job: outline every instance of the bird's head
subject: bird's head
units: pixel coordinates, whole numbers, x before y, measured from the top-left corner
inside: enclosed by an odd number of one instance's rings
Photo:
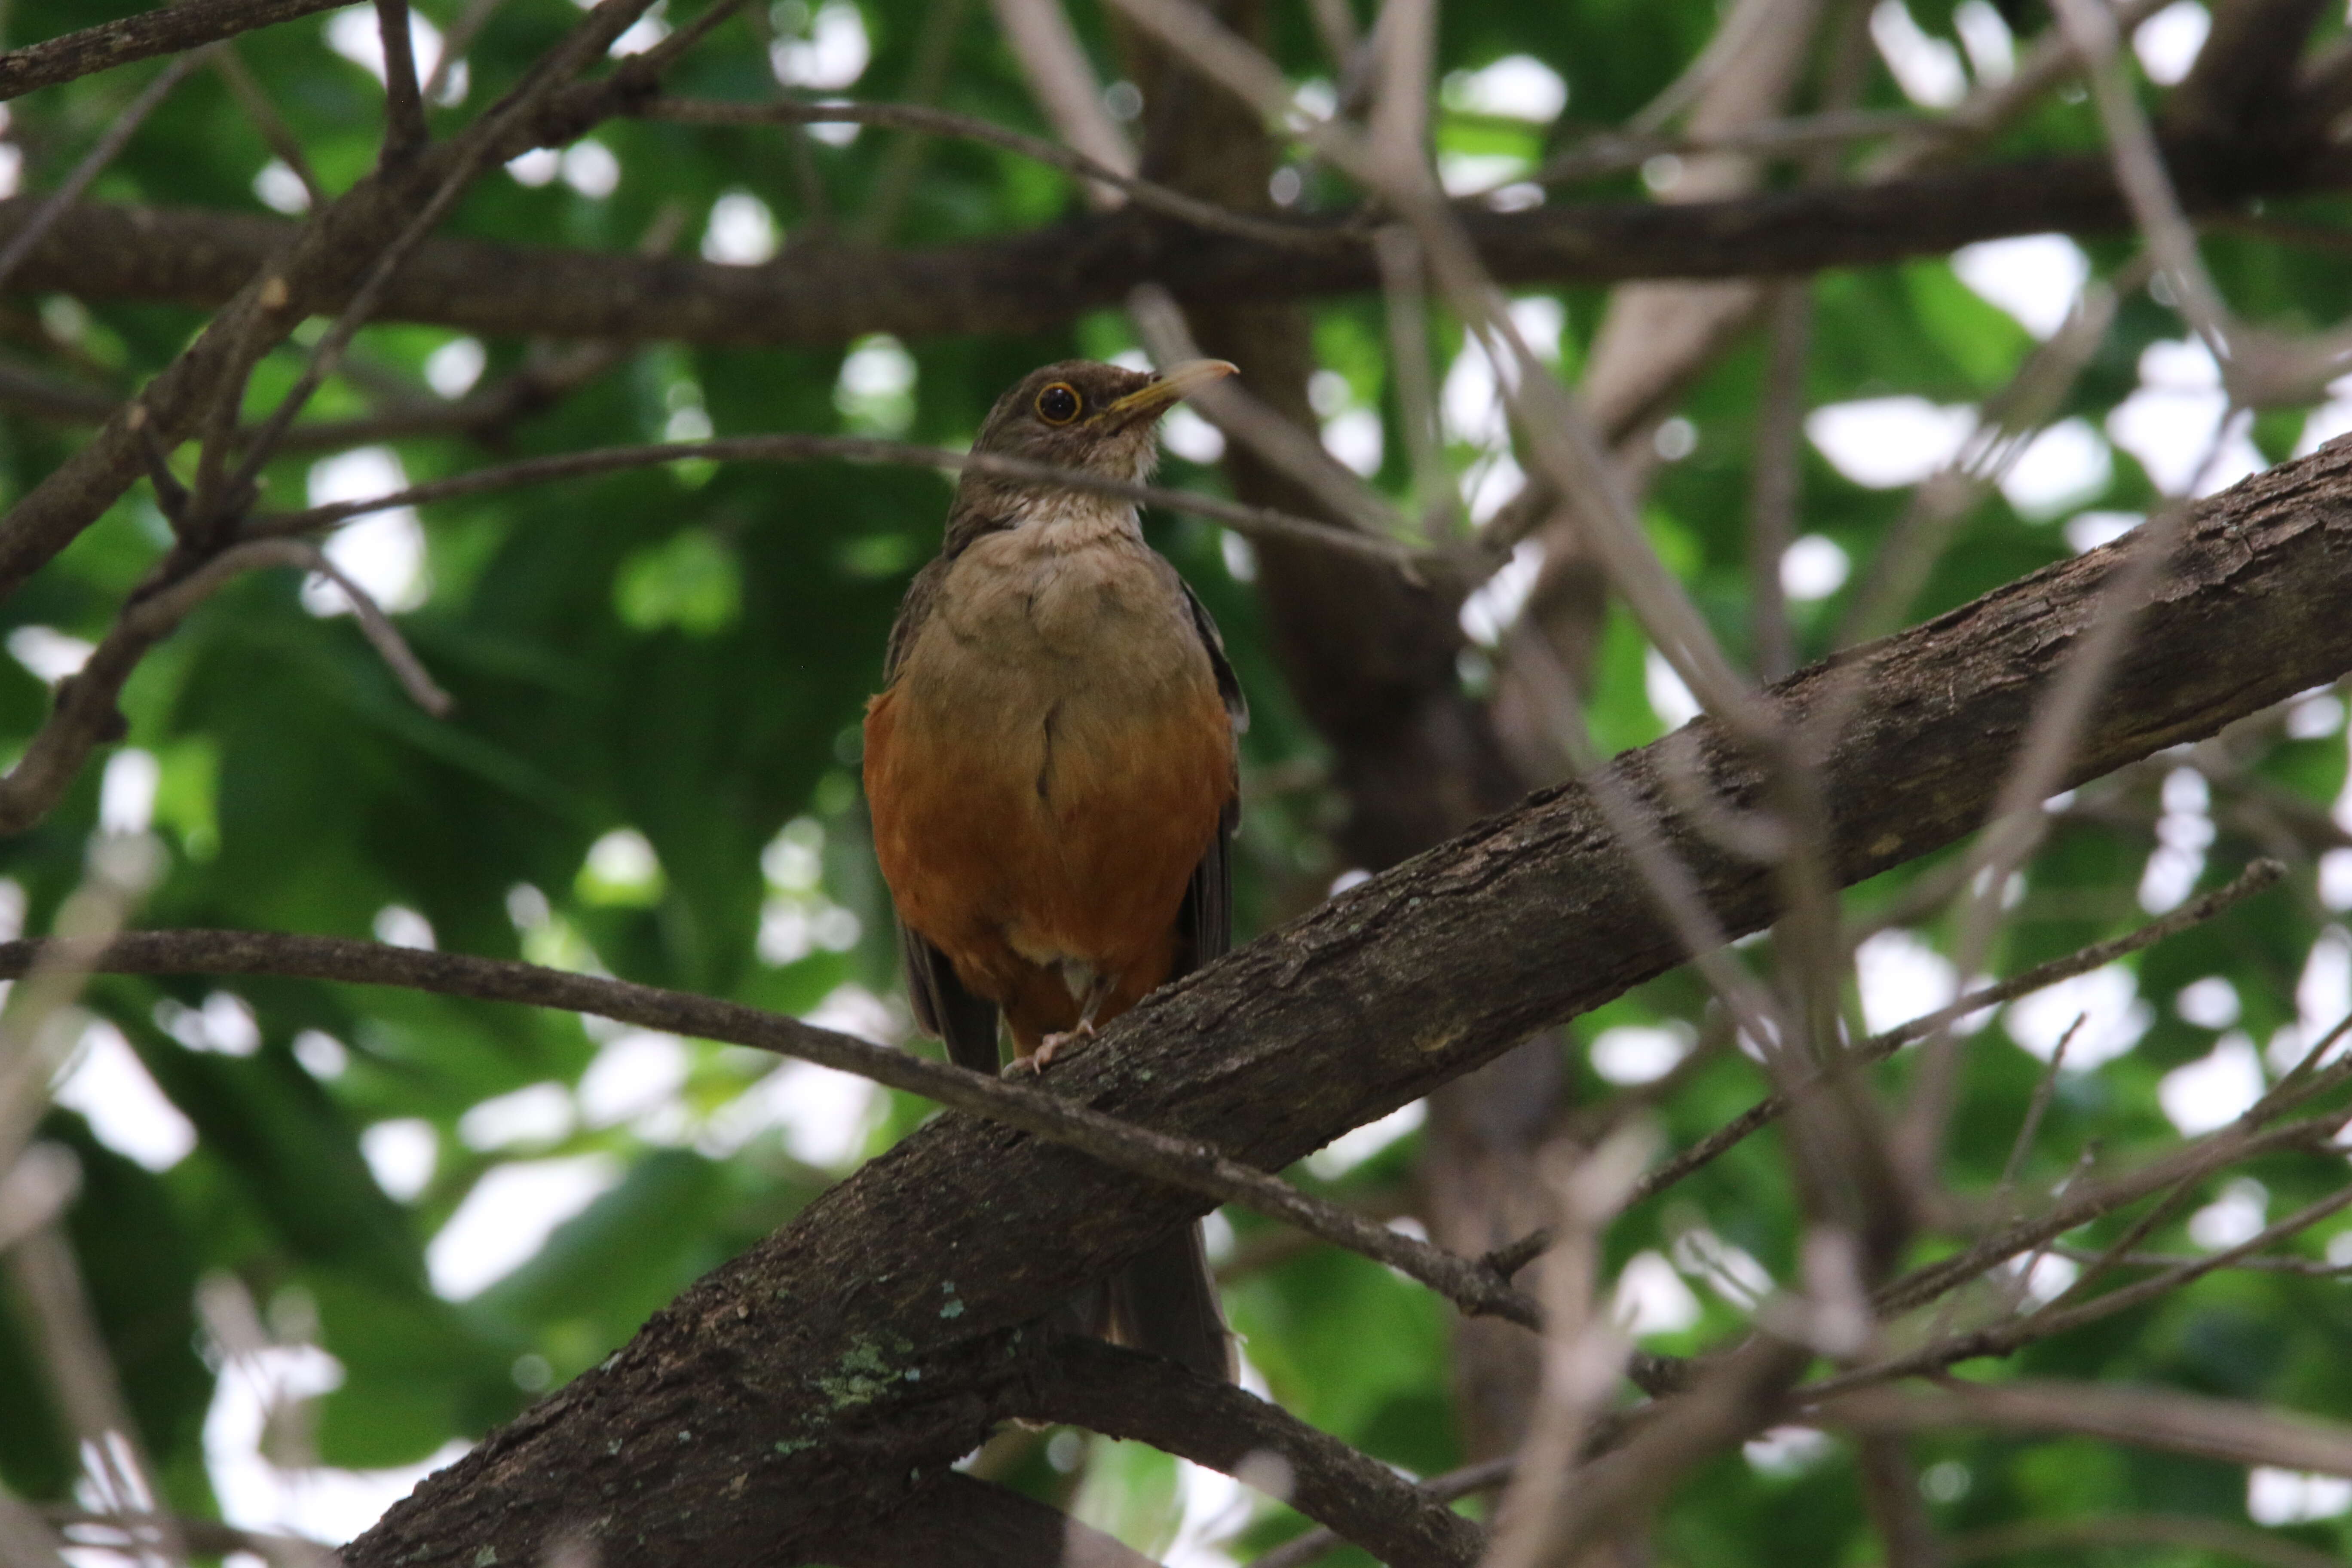
[[[974,453],[1010,457],[1132,483],[1148,479],[1157,462],[1157,423],[1170,408],[1202,387],[1236,373],[1236,367],[1225,361],[1195,358],[1157,372],[1137,371],[1095,361],[1063,361],[1034,371],[998,398],[971,446]],[[1006,526],[1051,486],[968,468],[962,477],[950,530],[951,554],[960,531],[971,534]]]
[[[1019,458],[1133,482],[1150,475],[1157,456],[1157,422],[1173,405],[1203,386],[1236,373],[1234,365],[1221,360],[1195,358],[1157,372],[1135,371],[1095,361],[1064,361],[1033,372],[997,400],[973,444],[973,451]]]

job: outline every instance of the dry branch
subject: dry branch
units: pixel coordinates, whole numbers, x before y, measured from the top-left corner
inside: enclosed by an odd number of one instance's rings
[[[1132,1438],[1265,1488],[1278,1481],[1282,1500],[1395,1568],[1447,1565],[1464,1568],[1478,1560],[1486,1531],[1391,1469],[1240,1388],[1205,1379],[1169,1361],[1075,1340],[1061,1348],[1043,1377],[1016,1401],[1016,1413],[1035,1419],[1073,1424],[1116,1437]]]
[[[1159,280],[1184,303],[1309,298],[1375,289],[1381,282],[1370,243],[1299,247],[1211,234],[1129,210],[1006,237],[918,248],[797,247],[761,268],[444,238],[423,245],[386,295],[377,319],[430,323],[488,335],[832,346],[876,331],[911,339],[1039,331],[1121,301],[1138,282]],[[1683,205],[1571,204],[1514,214],[1466,209],[1461,218],[1493,276],[1508,284],[1598,283],[1638,278],[1729,278],[1874,265],[1944,252],[1978,240],[2057,230],[2087,236],[2125,231],[2132,221],[2103,158],[2081,156],[1992,163],[1865,187],[1832,186]],[[229,300],[299,228],[286,220],[194,209],[89,203],[69,211],[22,267],[17,286],[97,300],[164,300],[210,308]],[[2235,163],[2231,142],[2199,142],[2169,147],[2175,186],[2192,215],[2232,212],[2252,198],[2339,189],[2352,177],[2352,156],[2339,151]],[[0,200],[0,244],[24,223],[32,198]],[[320,308],[338,302],[331,283]]]
[[[278,23],[333,8],[347,0],[181,0],[180,4],[160,5],[131,16],[0,54],[0,100],[16,98],[35,89],[152,56],[177,52]]]

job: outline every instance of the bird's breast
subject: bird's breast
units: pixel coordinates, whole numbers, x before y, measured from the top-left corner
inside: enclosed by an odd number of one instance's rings
[[[1164,940],[1189,877],[1211,842],[1234,786],[1234,740],[1208,656],[1173,574],[1137,540],[1077,543],[1022,537],[1026,528],[977,540],[962,552],[867,726],[867,774],[878,852],[904,918],[952,955],[961,932],[992,931],[1032,963],[1071,957],[1108,964],[1123,952]]]

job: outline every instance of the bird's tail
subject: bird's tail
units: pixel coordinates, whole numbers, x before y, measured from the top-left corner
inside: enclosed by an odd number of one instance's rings
[[[1202,1227],[1196,1223],[1167,1234],[1107,1281],[1100,1332],[1114,1343],[1170,1358],[1206,1376],[1231,1383],[1236,1377],[1233,1345],[1205,1253]]]

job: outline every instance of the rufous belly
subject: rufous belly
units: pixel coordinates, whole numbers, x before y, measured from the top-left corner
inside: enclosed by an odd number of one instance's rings
[[[889,689],[869,706],[864,763],[878,861],[903,921],[947,955],[966,988],[1000,1005],[1024,1055],[1043,1035],[1074,1027],[1090,993],[1097,1024],[1116,1016],[1168,976],[1175,952],[1177,918],[1188,881],[1211,844],[1234,786],[1234,739],[1207,657],[1181,602],[1164,609],[1144,595],[1165,595],[1164,580],[1115,561],[1048,585],[1092,597],[1076,607],[982,576],[954,611],[936,611]]]

